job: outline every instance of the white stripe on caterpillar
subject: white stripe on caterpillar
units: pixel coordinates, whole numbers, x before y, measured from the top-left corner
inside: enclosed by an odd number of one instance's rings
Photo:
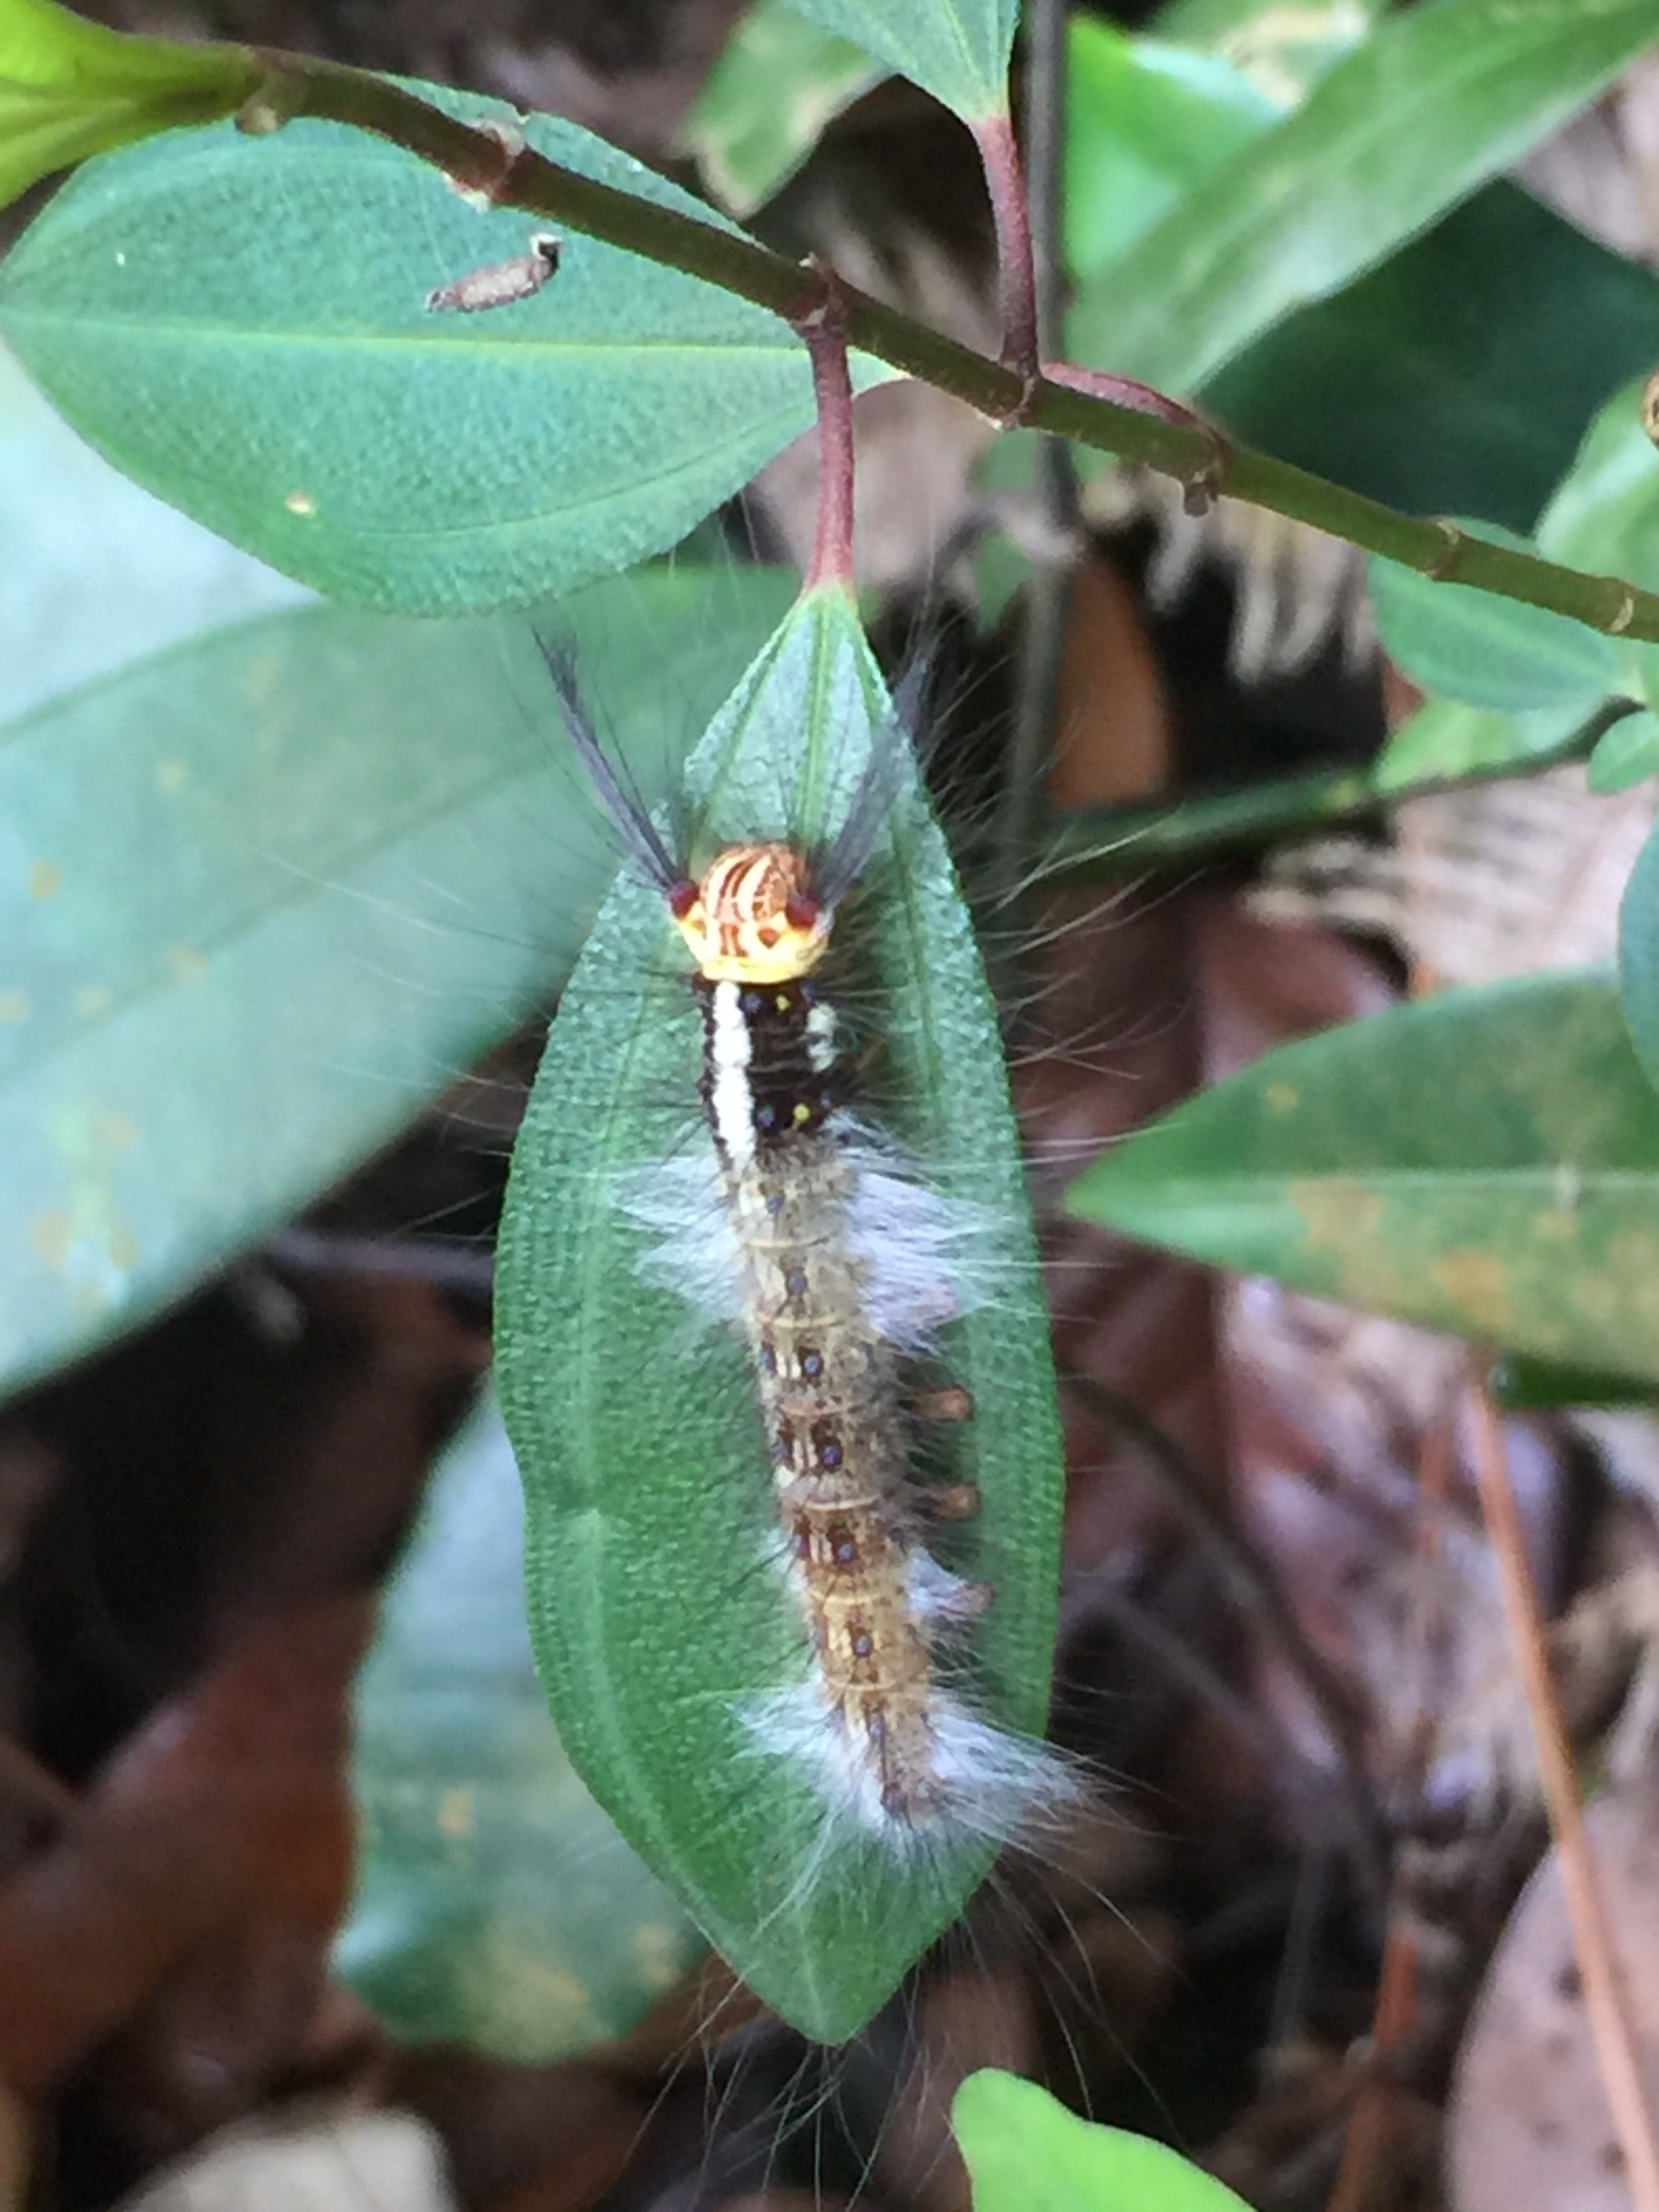
[[[753,1103],[748,1073],[751,1054],[750,1032],[739,1008],[739,986],[730,981],[713,985],[707,1049],[711,1079],[708,1089],[708,1115],[715,1140],[724,1158],[743,1168],[752,1164],[754,1156]]]

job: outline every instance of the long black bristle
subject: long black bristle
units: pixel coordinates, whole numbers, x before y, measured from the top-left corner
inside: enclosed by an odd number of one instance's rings
[[[928,673],[925,665],[915,662],[906,674],[883,726],[874,733],[871,755],[854,788],[845,818],[826,851],[817,859],[812,872],[813,890],[826,908],[833,908],[862,873],[884,823],[904,783],[913,729]]]
[[[650,878],[666,892],[682,880],[685,871],[674,862],[642,803],[623,787],[599,738],[579,691],[574,652],[567,644],[537,634],[537,641],[548,670],[569,736],[599,799],[614,822],[629,853]]]

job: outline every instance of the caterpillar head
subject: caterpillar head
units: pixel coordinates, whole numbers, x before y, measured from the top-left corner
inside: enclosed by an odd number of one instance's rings
[[[833,914],[811,887],[809,858],[799,848],[780,842],[729,846],[718,854],[699,879],[677,882],[669,891],[670,909],[704,980],[765,986],[793,981],[816,968],[829,944]]]

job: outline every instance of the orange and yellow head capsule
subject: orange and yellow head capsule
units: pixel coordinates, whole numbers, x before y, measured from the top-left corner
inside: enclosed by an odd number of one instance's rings
[[[671,913],[704,980],[758,986],[788,983],[808,975],[819,963],[829,944],[833,915],[811,887],[809,859],[799,848],[785,842],[732,845],[720,853],[697,881],[687,878],[674,884],[667,894]]]

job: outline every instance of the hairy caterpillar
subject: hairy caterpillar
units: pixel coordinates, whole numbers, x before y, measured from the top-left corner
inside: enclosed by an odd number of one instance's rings
[[[532,1623],[556,1719],[593,1792],[749,1980],[806,2032],[833,2040],[857,2025],[959,1906],[1010,1834],[1042,1822],[1072,1790],[1066,1765],[1041,1743],[1053,1626],[1059,1487],[1052,1386],[992,1014],[940,840],[844,599],[808,593],[750,673],[691,764],[691,797],[706,827],[696,877],[618,784],[562,678],[572,732],[633,860],[599,923],[559,1016],[515,1164],[503,1244],[503,1404],[526,1477]],[[852,1108],[849,1060],[821,975],[842,905],[866,871],[882,884],[870,946],[894,1075],[933,1115],[927,1180]],[[929,1410],[960,1413],[959,1480],[936,1488],[917,1480],[913,1364],[949,1334],[950,1384]],[[678,940],[689,976],[680,1006],[644,998],[615,1016],[617,976]],[[921,1530],[971,1507],[980,1488],[986,1508],[956,1530],[966,1557],[939,1559]],[[647,1087],[674,1079],[702,1130],[647,1104]],[[555,1205],[521,1199],[540,1154]],[[743,1354],[693,1335],[687,1308]]]
[[[618,790],[565,665],[553,669],[572,738],[689,950],[705,1039],[699,1091],[719,1162],[708,1220],[693,1225],[716,1243],[733,1314],[748,1337],[793,1585],[813,1644],[810,1680],[757,1704],[747,1717],[761,1741],[797,1752],[833,1807],[844,1806],[898,1851],[923,1848],[934,1825],[1003,1838],[1060,1784],[1051,1753],[980,1720],[939,1680],[933,1647],[941,1628],[971,1619],[995,1599],[990,1584],[965,1581],[936,1562],[918,1540],[919,1515],[976,1508],[959,1487],[935,1504],[915,1485],[901,1359],[927,1350],[965,1296],[950,1260],[975,1228],[972,1214],[919,1183],[848,1113],[833,1003],[816,984],[842,901],[862,872],[886,796],[891,754],[873,754],[832,846],[818,855],[779,839],[723,847],[697,875],[673,860],[647,817]],[[648,1225],[680,1229],[644,1190],[629,1202]],[[964,1394],[939,1393],[932,1409],[966,1414]]]

